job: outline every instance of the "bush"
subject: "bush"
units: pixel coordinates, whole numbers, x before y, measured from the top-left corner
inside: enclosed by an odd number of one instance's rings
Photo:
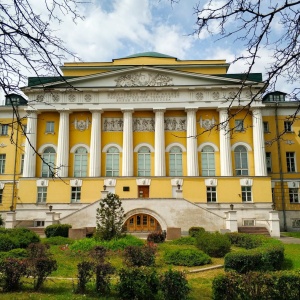
[[[224,265],[226,271],[230,270],[234,270],[240,273],[246,273],[250,271],[275,271],[281,269],[284,261],[284,249],[283,245],[279,241],[268,238],[264,238],[260,247],[248,250],[241,251],[237,252],[229,253],[225,256]]]
[[[208,255],[201,251],[196,249],[181,249],[177,250],[169,250],[164,253],[164,259],[166,263],[175,265],[180,266],[186,266],[190,267],[195,266],[199,266],[211,263],[211,259]]]
[[[229,238],[232,245],[233,245],[247,249],[252,249],[261,246],[264,238],[263,236],[255,235],[251,235],[243,233],[226,233],[226,234]]]
[[[157,274],[155,270],[142,267],[143,268],[137,268],[121,269],[119,273],[119,277],[120,279],[117,287],[120,299],[133,299],[138,300],[142,299],[151,300],[155,299],[159,289],[159,279]]]
[[[85,293],[86,291],[86,285],[91,279],[93,275],[94,265],[92,262],[87,261],[83,261],[77,265],[78,272],[77,279],[78,279],[77,283],[77,287],[76,292],[79,293]]]
[[[190,237],[196,237],[198,234],[206,232],[204,231],[206,230],[202,227],[191,227],[188,232]]]
[[[147,241],[149,242],[158,243],[162,243],[164,242],[166,237],[164,233],[162,232],[154,232],[150,233],[147,237]]]
[[[64,237],[68,237],[68,232],[71,227],[72,229],[72,226],[68,224],[52,224],[54,225],[47,226],[45,229],[45,234],[47,238],[58,236]]]
[[[125,263],[130,266],[140,267],[141,266],[153,266],[155,263],[155,255],[156,249],[152,247],[146,246],[142,247],[134,246],[129,246],[125,248],[124,253]]]
[[[106,295],[110,290],[110,279],[109,275],[114,273],[114,269],[111,265],[110,263],[105,263],[101,262],[101,263],[96,264],[95,268],[96,278],[96,290],[99,294],[104,295]]]
[[[1,235],[0,238],[0,251],[7,252],[5,251],[9,251],[13,249],[18,248],[19,244],[17,242],[14,238],[7,235]]]
[[[6,252],[7,257],[10,258],[26,258],[28,255],[27,251],[25,250],[27,249],[19,248],[15,248],[17,249],[13,249],[8,252]]]
[[[229,239],[228,236],[221,234],[218,232],[212,233],[206,232],[202,232],[197,235],[196,240],[196,244],[198,248],[210,256],[215,257],[223,257],[227,253],[230,251],[231,244]]]
[[[172,240],[174,241],[169,242],[169,244],[180,245],[196,245],[196,241],[195,237],[188,236],[186,237],[182,237],[178,239]]]
[[[74,241],[73,239],[72,239],[60,236],[54,236],[56,237],[52,237],[42,240],[43,245],[44,244],[53,245],[69,245],[75,242]]]
[[[8,258],[1,261],[0,266],[0,272],[3,273],[4,277],[4,282],[3,291],[7,292],[16,291],[20,288],[20,285],[21,277],[25,275],[26,271],[26,265],[25,261],[14,258]]]
[[[214,278],[212,288],[214,300],[250,299],[269,300],[296,300],[300,299],[300,277],[299,273],[287,272],[262,273],[254,272],[250,272],[246,274],[239,274],[235,272],[228,272],[228,273],[217,276],[219,277]]]
[[[162,278],[161,279],[161,289],[165,300],[183,300],[188,299],[188,294],[190,290],[188,286],[188,282],[186,278],[184,273],[179,271],[174,271],[170,270],[166,272],[165,272]]]

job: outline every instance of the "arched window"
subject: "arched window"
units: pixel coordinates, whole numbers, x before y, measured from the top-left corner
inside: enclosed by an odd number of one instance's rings
[[[138,152],[138,176],[150,176],[150,171],[151,167],[150,162],[150,150],[148,147],[144,146],[140,148]]]
[[[43,162],[42,165],[42,172],[41,176],[44,177],[52,177],[53,175],[53,169],[55,166],[55,160],[56,156],[55,149],[52,147],[47,147],[44,151],[42,155]]]
[[[170,150],[169,155],[169,176],[182,176],[182,152],[181,148],[177,146],[173,146]]]
[[[81,147],[77,148],[74,154],[74,177],[86,177],[87,175],[87,151],[84,147]]]
[[[235,165],[235,169],[236,175],[248,175],[248,164],[247,149],[243,146],[239,145],[241,146],[237,146],[234,151]]]
[[[202,172],[202,176],[215,176],[215,153],[213,147],[206,145],[208,146],[204,146],[201,152],[201,162]]]
[[[107,152],[106,157],[106,176],[119,176],[119,152],[118,148],[114,147],[110,147]]]

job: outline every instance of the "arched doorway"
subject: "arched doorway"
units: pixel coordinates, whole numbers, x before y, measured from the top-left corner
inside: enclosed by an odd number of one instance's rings
[[[141,214],[137,214],[133,215],[127,219],[124,225],[126,231],[129,232],[146,232],[161,231],[161,227],[158,221],[153,217],[151,215],[140,213]]]

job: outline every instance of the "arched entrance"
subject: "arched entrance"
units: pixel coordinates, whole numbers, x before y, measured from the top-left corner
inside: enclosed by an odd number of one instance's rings
[[[161,231],[161,227],[159,223],[153,216],[147,214],[139,213],[141,214],[137,214],[133,215],[127,219],[124,225],[126,231],[129,232],[146,232]]]

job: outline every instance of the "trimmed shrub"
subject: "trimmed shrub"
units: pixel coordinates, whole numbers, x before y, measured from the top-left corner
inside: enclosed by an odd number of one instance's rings
[[[189,234],[189,236],[194,237],[195,237],[199,234],[205,232],[205,229],[202,227],[191,227],[188,232]]]
[[[64,237],[68,237],[68,232],[70,227],[71,228],[73,227],[69,224],[52,224],[54,225],[47,226],[45,229],[45,234],[47,238],[58,236]]]
[[[300,277],[299,273],[287,272],[262,273],[254,272],[250,272],[246,274],[239,274],[235,272],[228,272],[228,273],[220,275],[214,278],[212,288],[214,300],[250,299],[269,300],[296,300],[300,299]]]
[[[16,291],[20,288],[21,282],[20,284],[21,278],[21,277],[25,275],[26,273],[26,264],[24,260],[20,260],[15,258],[7,258],[0,262],[0,272],[3,273],[4,277],[4,282],[3,291],[7,292]]]
[[[159,289],[159,279],[156,271],[152,269],[144,268],[146,267],[140,267],[142,268],[137,268],[121,269],[119,273],[119,277],[120,279],[117,287],[120,299],[127,299],[125,300],[131,299],[140,300],[142,299],[151,300],[155,299]]]
[[[160,232],[154,232],[150,233],[147,237],[147,241],[149,242],[158,243],[163,243],[165,241],[165,237],[166,238],[164,233]]]
[[[7,258],[26,258],[28,255],[27,250],[22,248],[15,248],[17,249],[13,249],[8,252],[5,252]]]
[[[134,246],[129,246],[125,248],[124,253],[125,263],[129,266],[133,266],[137,267],[144,266],[153,266],[155,263],[155,255],[156,249],[152,247],[146,246],[142,247]]]
[[[43,239],[42,242],[43,244],[54,245],[69,245],[75,242],[74,241],[73,239],[72,239],[60,236],[54,236],[56,237],[52,237],[45,239]]]
[[[256,248],[262,245],[264,237],[265,236],[253,235],[252,235],[244,233],[226,233],[226,234],[229,238],[232,245],[233,245],[247,249],[251,249]]]
[[[228,236],[222,234],[218,232],[212,233],[206,232],[202,232],[197,235],[196,240],[196,244],[198,248],[210,256],[215,257],[222,257],[226,255],[230,250],[231,244],[229,239]]]
[[[188,236],[186,237],[182,237],[169,242],[169,244],[180,245],[196,245],[196,238],[194,237]]]
[[[176,250],[167,250],[164,254],[164,259],[166,263],[175,265],[180,266],[186,266],[190,267],[195,266],[199,266],[211,263],[211,258],[206,254],[202,251],[195,249],[180,249]]]
[[[230,270],[234,270],[240,273],[246,273],[250,271],[275,271],[281,269],[284,261],[284,248],[281,242],[273,239],[264,238],[260,247],[248,250],[236,252],[229,253],[225,256],[224,265],[226,271]]]
[[[188,299],[188,294],[190,290],[187,279],[186,278],[184,273],[179,271],[174,271],[170,270],[166,272],[165,272],[161,279],[161,282],[160,286],[165,300],[183,300]]]
[[[0,235],[0,251],[7,252],[5,251],[9,251],[13,249],[18,248],[19,244],[17,242],[14,238],[9,236],[10,235]]]
[[[78,279],[77,284],[76,292],[79,293],[85,293],[86,291],[86,285],[91,279],[93,275],[94,265],[94,263],[88,261],[84,261],[80,263],[77,266],[78,271],[77,278]]]

